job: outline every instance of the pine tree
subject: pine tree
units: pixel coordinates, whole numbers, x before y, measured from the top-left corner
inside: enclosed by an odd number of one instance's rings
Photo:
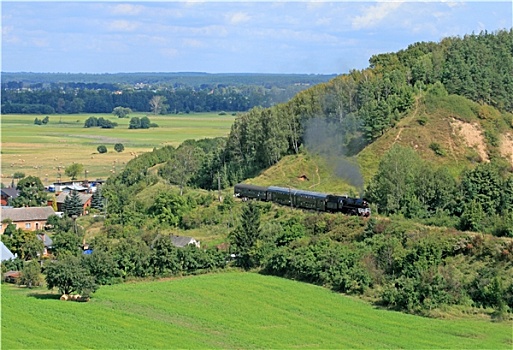
[[[102,194],[101,187],[98,187],[96,191],[93,193],[91,205],[92,208],[97,209],[101,211],[104,209],[104,198]]]
[[[238,259],[237,264],[245,269],[249,269],[257,265],[254,256],[254,249],[261,234],[260,221],[260,217],[261,213],[258,205],[250,201],[243,209],[240,225],[230,234],[230,241],[234,248]]]
[[[83,209],[82,203],[80,198],[77,192],[73,191],[70,197],[70,195],[66,196],[64,203],[64,211],[66,215],[71,216],[75,215],[78,216],[82,215]]]

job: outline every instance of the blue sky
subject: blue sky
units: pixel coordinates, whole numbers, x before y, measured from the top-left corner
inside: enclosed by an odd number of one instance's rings
[[[417,41],[437,41],[447,36],[461,36],[483,30],[492,31],[512,28],[512,1],[491,2],[433,1],[422,2],[298,1],[253,1],[249,2],[207,1],[161,1],[157,2],[131,1],[122,2],[114,1],[92,2],[78,1],[28,2],[19,1],[2,1],[2,71],[93,73],[139,72],[290,73],[338,74],[367,67],[369,58],[372,54],[397,51]]]

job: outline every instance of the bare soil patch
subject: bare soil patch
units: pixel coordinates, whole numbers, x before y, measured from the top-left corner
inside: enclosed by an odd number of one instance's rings
[[[486,145],[484,137],[482,131],[477,123],[470,124],[459,120],[454,119],[450,122],[453,134],[461,137],[467,146],[476,150],[479,155],[483,161],[489,161],[488,155],[486,151]]]

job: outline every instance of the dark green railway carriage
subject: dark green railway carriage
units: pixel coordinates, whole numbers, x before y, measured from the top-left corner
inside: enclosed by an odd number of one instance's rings
[[[241,200],[246,200],[250,199],[266,201],[268,200],[267,195],[267,187],[258,186],[254,185],[246,184],[238,184],[234,186],[234,196],[243,199]]]
[[[288,188],[273,186],[267,188],[268,194],[268,200],[277,203],[294,207],[314,210],[325,211],[326,200],[327,194],[316,192],[306,191]]]

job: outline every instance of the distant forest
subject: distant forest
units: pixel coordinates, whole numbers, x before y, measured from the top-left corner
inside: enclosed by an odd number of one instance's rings
[[[138,112],[150,112],[149,101],[155,96],[163,96],[166,102],[160,114],[221,111],[246,111],[256,106],[268,107],[287,101],[300,91],[319,83],[332,79],[335,75],[279,74],[218,74],[196,73],[137,73],[91,74],[39,73],[2,73],[2,90],[1,113],[38,114],[110,113],[116,106],[126,107]]]

